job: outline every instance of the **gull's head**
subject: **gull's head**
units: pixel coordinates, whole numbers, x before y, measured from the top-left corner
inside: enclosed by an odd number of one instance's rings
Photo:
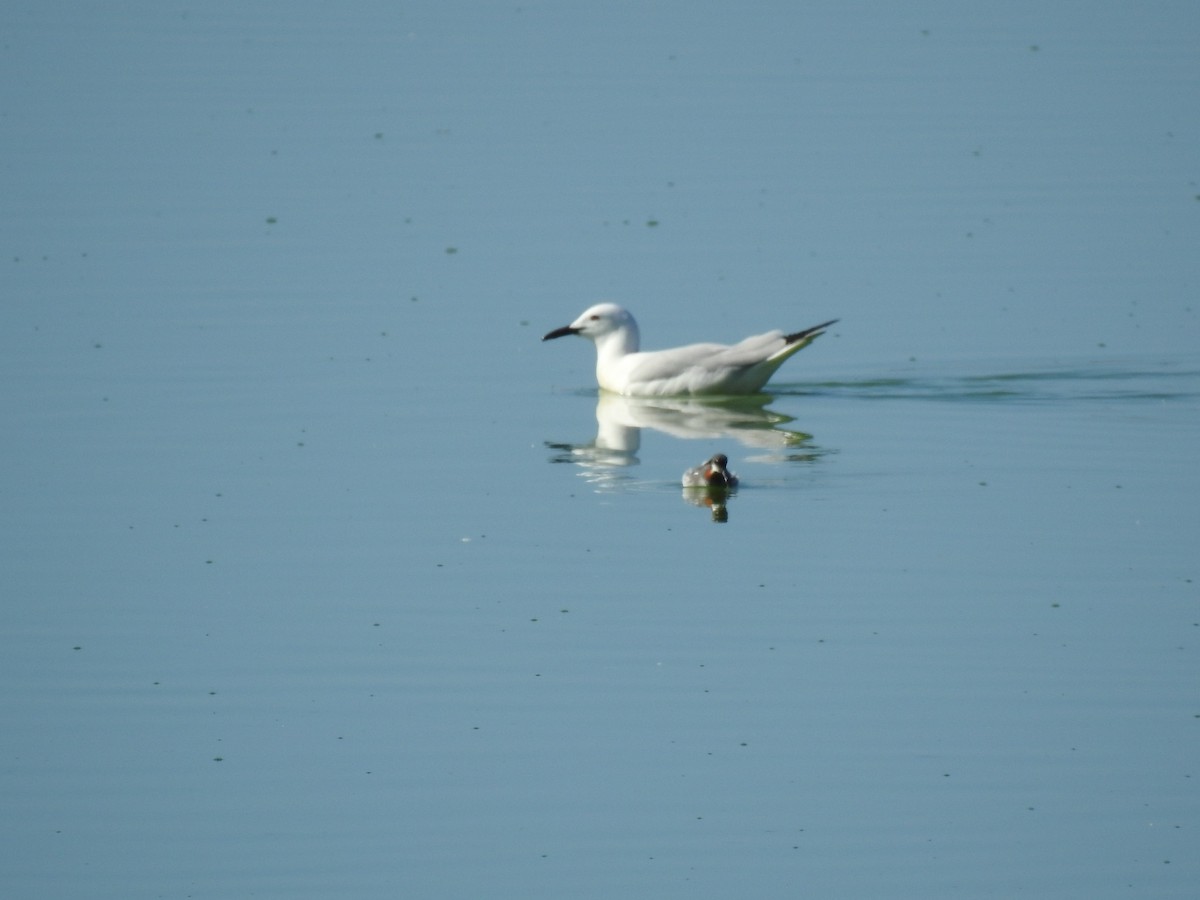
[[[545,341],[571,334],[583,336],[595,341],[600,340],[611,334],[622,333],[631,336],[636,340],[637,326],[631,314],[622,307],[614,303],[601,303],[588,308],[571,324],[554,330],[546,334],[541,340]]]

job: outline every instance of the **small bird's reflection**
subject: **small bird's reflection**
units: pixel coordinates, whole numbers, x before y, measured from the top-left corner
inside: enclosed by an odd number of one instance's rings
[[[698,507],[708,507],[711,512],[712,521],[718,523],[728,523],[728,512],[727,503],[734,492],[733,488],[705,486],[706,487],[684,487],[682,492],[684,501]]]

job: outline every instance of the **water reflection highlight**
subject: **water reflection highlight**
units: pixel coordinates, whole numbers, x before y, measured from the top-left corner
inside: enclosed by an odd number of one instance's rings
[[[593,440],[579,443],[547,441],[547,446],[558,451],[551,461],[605,467],[637,465],[642,431],[646,427],[680,440],[706,440],[731,439],[749,448],[772,451],[793,450],[809,445],[813,435],[783,427],[794,418],[766,408],[772,398],[768,395],[717,400],[703,400],[691,398],[632,398],[601,392],[596,405],[597,434]]]

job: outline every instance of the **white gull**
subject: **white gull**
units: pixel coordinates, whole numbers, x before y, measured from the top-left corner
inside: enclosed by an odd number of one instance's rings
[[[808,345],[837,319],[789,335],[777,330],[746,338],[735,345],[701,343],[657,351],[640,351],[638,326],[629,311],[614,303],[601,303],[588,308],[570,325],[553,330],[542,337],[544,341],[572,334],[592,339],[597,351],[596,375],[600,388],[625,396],[742,395],[758,393],[786,359]]]

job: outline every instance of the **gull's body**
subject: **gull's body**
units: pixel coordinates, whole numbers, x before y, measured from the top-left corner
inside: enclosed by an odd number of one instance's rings
[[[602,303],[591,307],[570,325],[548,332],[543,341],[574,334],[588,338],[595,344],[597,355],[596,376],[601,389],[627,396],[744,395],[758,393],[782,363],[822,334],[835,320],[792,334],[775,331],[746,338],[735,345],[704,343],[657,351],[640,351],[637,322],[627,310],[613,303]]]
[[[702,464],[687,470],[683,475],[682,480],[683,487],[698,487],[728,489],[735,488],[739,481],[736,475],[728,470],[728,460],[725,454],[718,453]]]

